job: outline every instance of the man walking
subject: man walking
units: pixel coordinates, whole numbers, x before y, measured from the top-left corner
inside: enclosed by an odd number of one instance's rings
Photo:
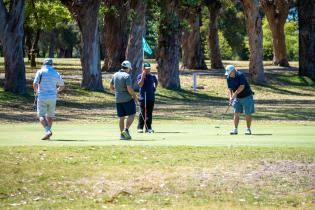
[[[130,140],[131,138],[129,131],[129,129],[134,120],[135,115],[136,111],[136,107],[135,100],[137,103],[137,97],[132,87],[132,82],[131,77],[129,73],[132,70],[130,61],[124,60],[121,65],[122,69],[114,74],[110,82],[110,89],[115,91],[116,108],[119,119],[119,125],[121,134],[120,137],[121,140]],[[125,117],[128,115],[127,120],[125,125]]]
[[[33,84],[34,94],[37,99],[37,112],[39,119],[40,123],[41,123],[45,130],[45,134],[42,140],[49,140],[52,135],[52,129],[53,119],[55,116],[55,111],[57,98],[57,94],[61,92],[64,88],[64,82],[58,72],[52,67],[53,62],[54,61],[50,58],[44,60],[43,65],[41,69],[37,71]]]
[[[229,100],[229,104],[233,106],[234,110],[234,129],[229,133],[232,135],[238,134],[238,127],[239,123],[240,115],[245,110],[245,116],[247,127],[246,132],[245,130],[245,135],[251,135],[251,130],[252,114],[255,113],[254,102],[253,97],[253,93],[248,82],[247,81],[243,73],[239,71],[237,71],[233,65],[227,65],[225,74],[227,77],[228,92]]]
[[[157,87],[158,83],[156,76],[155,76],[150,73],[151,67],[152,66],[148,63],[144,63],[142,74],[138,74],[137,81],[140,88],[139,101],[141,112],[139,115],[138,129],[138,133],[143,133],[143,129],[145,126],[145,131],[149,133],[153,133],[154,132],[152,128],[152,115],[154,107],[155,97],[155,91]]]

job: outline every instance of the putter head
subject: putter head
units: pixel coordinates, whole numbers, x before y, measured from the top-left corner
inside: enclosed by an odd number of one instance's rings
[[[215,126],[215,128],[220,128],[220,126]]]

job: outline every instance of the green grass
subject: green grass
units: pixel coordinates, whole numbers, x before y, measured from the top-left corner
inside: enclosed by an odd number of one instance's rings
[[[113,145],[138,145],[149,146],[153,145],[158,146],[179,146],[183,145],[188,146],[260,146],[271,147],[275,146],[292,147],[315,147],[315,143],[314,124],[302,124],[298,125],[286,124],[278,124],[268,125],[260,123],[253,125],[253,136],[244,136],[245,124],[241,124],[238,136],[230,136],[229,132],[232,126],[225,123],[218,128],[215,128],[221,121],[215,121],[204,124],[198,123],[190,123],[177,121],[158,121],[153,126],[157,133],[151,134],[138,134],[136,131],[136,122],[130,129],[133,139],[132,141],[119,141],[119,134],[117,120],[110,123],[104,124],[84,124],[59,122],[54,125],[54,135],[51,141],[42,141],[38,140],[43,136],[43,130],[39,124],[30,123],[26,124],[3,124],[0,128],[0,146],[17,146],[21,145],[30,146],[36,145],[47,146],[77,146],[100,145],[108,146]]]
[[[202,88],[193,93],[191,86],[193,70],[184,70],[180,76],[182,89],[177,91],[158,88],[153,127],[157,132],[151,135],[136,133],[136,121],[131,128],[132,141],[120,141],[113,94],[109,90],[109,79],[112,75],[105,72],[103,79],[105,92],[92,92],[80,89],[81,68],[79,59],[55,59],[55,66],[65,79],[66,89],[59,99],[57,109],[57,120],[54,126],[54,134],[51,141],[41,141],[43,130],[37,121],[32,105],[34,99],[31,87],[32,79],[36,70],[26,64],[28,93],[22,97],[3,91],[3,78],[0,82],[0,209],[241,209],[314,209],[315,181],[315,83],[307,78],[298,76],[296,71],[290,71],[272,66],[270,62],[265,62],[267,82],[265,86],[253,86],[257,112],[254,116],[253,131],[256,135],[248,136],[243,135],[244,121],[242,118],[239,136],[227,135],[232,126],[232,110],[225,115],[225,120],[219,121],[226,108],[226,81],[221,71],[206,70],[209,75],[198,76],[198,85]],[[245,69],[249,62],[226,61]],[[0,73],[3,73],[3,61],[0,57]],[[296,62],[290,65],[298,66]],[[151,60],[154,67],[156,63]]]
[[[78,209],[100,209],[104,208],[117,209],[159,209],[163,208],[172,209],[285,209],[314,209],[313,197],[314,187],[314,167],[314,147],[308,148],[292,148],[228,147],[155,147],[116,146],[104,147],[100,146],[78,147],[53,147],[44,146],[40,147],[0,147],[1,169],[0,190],[1,208],[16,208],[29,209],[44,208],[63,209],[67,208]]]

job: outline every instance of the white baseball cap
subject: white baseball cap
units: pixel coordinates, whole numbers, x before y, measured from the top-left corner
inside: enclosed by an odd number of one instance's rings
[[[52,65],[53,63],[53,62],[52,58],[46,58],[45,60],[44,58],[43,65]]]
[[[224,69],[226,70],[225,75],[228,76],[234,69],[235,71],[235,67],[233,65],[229,65]]]
[[[122,67],[132,69],[131,62],[127,60],[126,60],[124,61],[123,61],[121,65]]]

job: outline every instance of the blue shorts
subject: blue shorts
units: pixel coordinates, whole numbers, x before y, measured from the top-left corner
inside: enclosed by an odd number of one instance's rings
[[[128,116],[130,115],[134,115],[136,112],[136,106],[134,101],[133,99],[127,102],[121,103],[116,103],[117,116],[120,117]]]
[[[254,104],[253,95],[251,95],[244,98],[236,98],[233,104],[234,112],[235,113],[243,113],[245,109],[245,115],[250,115],[254,113],[255,113],[255,109]]]

